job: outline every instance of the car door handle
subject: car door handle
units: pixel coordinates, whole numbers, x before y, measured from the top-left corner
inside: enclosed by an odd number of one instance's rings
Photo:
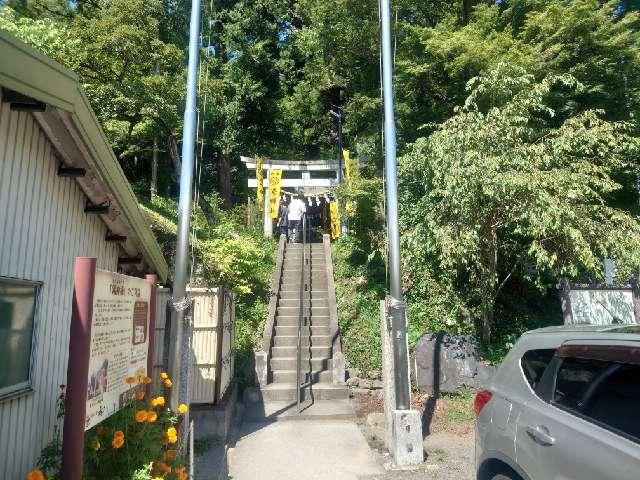
[[[555,442],[555,438],[551,436],[548,429],[545,426],[540,425],[536,426],[527,426],[526,430],[529,436],[537,443],[544,446],[552,446]]]

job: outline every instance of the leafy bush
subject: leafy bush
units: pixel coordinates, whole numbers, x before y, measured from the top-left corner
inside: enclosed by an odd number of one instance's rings
[[[200,200],[202,205],[192,213],[192,243],[194,256],[193,275],[190,283],[195,286],[221,285],[233,291],[236,296],[235,306],[236,310],[235,353],[236,371],[241,384],[246,383],[252,370],[251,365],[254,351],[262,334],[267,314],[271,274],[274,266],[276,245],[274,240],[264,237],[261,229],[245,227],[246,212],[243,206],[228,210],[221,209],[221,200],[214,194]],[[167,259],[174,258],[177,227],[177,205],[175,201],[161,197],[155,197],[152,201],[141,205]]]
[[[369,257],[356,248],[356,240],[350,236],[342,236],[333,244],[333,259],[335,267],[336,293],[338,304],[339,323],[344,351],[348,366],[360,369],[365,375],[373,370],[379,370],[381,366],[380,319],[379,302],[384,296],[384,264],[380,256]]]

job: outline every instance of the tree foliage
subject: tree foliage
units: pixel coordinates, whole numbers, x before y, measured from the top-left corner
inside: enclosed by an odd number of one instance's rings
[[[556,0],[510,0],[483,2],[472,0],[394,0],[393,9],[396,108],[401,169],[401,219],[403,231],[404,287],[408,298],[412,339],[422,330],[436,328],[468,333],[475,321],[506,335],[540,323],[537,318],[558,307],[549,300],[559,275],[585,280],[598,278],[603,255],[617,258],[620,281],[636,266],[638,197],[635,186],[640,84],[640,27],[637,1]],[[355,299],[364,305],[383,293],[384,227],[382,216],[382,150],[378,2],[371,0],[215,0],[203,3],[201,64],[199,71],[198,185],[201,193],[220,195],[222,208],[231,211],[249,195],[240,155],[262,154],[274,158],[334,158],[337,152],[337,126],[329,110],[343,112],[344,144],[357,157],[367,160],[367,173],[361,182],[340,193],[355,209],[350,222],[352,233],[341,248],[348,278],[367,277]],[[148,201],[154,142],[159,146],[157,192],[172,206],[177,187],[190,2],[150,0],[8,0],[0,11],[0,26],[77,72],[101,123],[135,191],[144,202]],[[218,215],[217,204],[202,203],[210,222],[202,225],[208,259],[222,269],[209,274],[242,288],[256,283],[251,271],[241,266],[244,259],[266,261],[242,232],[239,246],[230,231],[227,241],[210,229]],[[238,269],[226,260],[231,251],[240,253]],[[350,322],[358,329],[359,309],[353,308]],[[156,228],[161,239],[172,238],[166,230]],[[551,308],[534,311],[532,306],[543,303]],[[175,213],[165,211],[161,226]],[[501,327],[513,319],[511,331]]]
[[[582,272],[599,272],[603,257],[616,258],[622,277],[639,264],[640,227],[634,215],[606,204],[607,195],[621,188],[612,175],[620,170],[637,168],[638,141],[631,135],[631,124],[604,120],[600,111],[584,111],[564,119],[560,125],[555,125],[556,111],[549,105],[553,90],[561,89],[578,94],[585,88],[570,75],[550,76],[539,82],[520,68],[499,64],[495,69],[469,82],[470,94],[462,108],[427,138],[418,140],[409,153],[401,159],[402,215],[407,264],[413,276],[421,277],[421,272],[410,266],[429,264],[437,272],[468,292],[470,303],[477,306],[482,317],[484,337],[490,339],[496,298],[514,273],[541,278],[545,275],[577,277]]]

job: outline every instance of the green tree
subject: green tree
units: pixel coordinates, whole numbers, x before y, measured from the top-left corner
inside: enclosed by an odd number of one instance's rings
[[[484,340],[490,340],[494,319],[494,303],[513,275],[527,276],[535,265],[537,278],[549,271],[555,278],[564,275],[575,278],[584,271],[597,276],[604,256],[615,258],[622,272],[629,274],[640,262],[640,225],[635,217],[606,203],[606,195],[622,187],[612,178],[615,171],[637,168],[638,141],[630,135],[629,123],[604,121],[601,112],[587,111],[574,115],[555,125],[555,111],[548,105],[553,92],[557,101],[558,92],[579,93],[585,88],[570,75],[550,76],[539,82],[520,68],[501,63],[486,75],[475,78],[469,84],[470,94],[462,108],[428,137],[419,139],[402,159],[400,165],[401,215],[406,261],[410,275],[416,278],[426,275],[421,270],[428,265],[427,273],[447,278],[458,289],[466,292],[469,305],[476,308],[481,319]]]

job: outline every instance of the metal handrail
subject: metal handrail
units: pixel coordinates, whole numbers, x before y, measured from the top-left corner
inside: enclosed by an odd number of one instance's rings
[[[298,328],[297,351],[297,366],[296,373],[297,395],[297,412],[300,413],[301,394],[301,369],[302,359],[301,350],[302,346],[301,342],[302,334],[302,324],[304,316],[304,299],[306,288],[306,278],[305,274],[306,266],[306,244],[307,240],[306,235],[306,214],[303,214],[302,219],[302,250],[300,278],[299,299],[299,315]]]

